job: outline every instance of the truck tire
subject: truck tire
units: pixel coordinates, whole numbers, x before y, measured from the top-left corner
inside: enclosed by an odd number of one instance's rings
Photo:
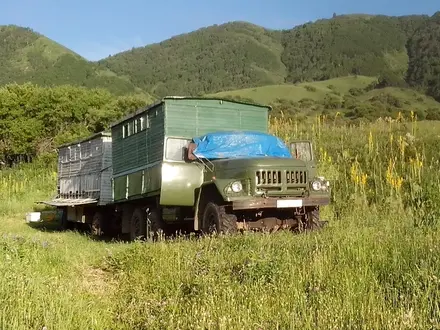
[[[165,223],[162,218],[160,212],[161,211],[157,208],[152,208],[148,211],[146,219],[146,231],[147,239],[159,240],[158,239],[165,233]]]
[[[98,211],[94,214],[90,228],[92,236],[99,237],[103,235],[104,216],[102,212]]]
[[[210,234],[215,232],[227,234],[231,233],[235,233],[237,230],[237,218],[235,215],[226,213],[225,206],[219,206],[213,202],[209,202],[204,208],[202,226],[202,231],[205,233]]]
[[[323,221],[320,220],[320,213],[319,206],[315,206],[317,207],[312,207],[307,209],[306,217],[307,216],[304,226],[304,229],[309,230],[315,230],[320,229],[325,226],[327,222]]]
[[[137,239],[144,239],[146,234],[146,211],[140,208],[136,208],[133,213],[131,218],[130,225],[130,240],[133,241]]]
[[[141,208],[136,208],[133,213],[130,224],[130,240],[140,239],[144,239],[148,240],[150,239],[156,240],[164,230],[165,225],[163,221],[157,208],[151,208],[148,212]]]

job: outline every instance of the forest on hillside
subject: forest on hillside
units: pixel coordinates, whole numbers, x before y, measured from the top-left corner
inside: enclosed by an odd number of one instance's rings
[[[114,94],[120,95],[133,92],[137,89],[128,79],[123,79],[108,70],[100,70],[96,64],[88,61],[72,51],[37,33],[28,28],[13,26],[0,26],[0,85],[11,83],[22,83],[31,82],[43,86],[58,86],[68,84],[90,88],[98,87],[107,89]]]
[[[440,40],[429,36],[433,33],[436,16],[431,17],[419,15],[397,17],[358,15],[344,15],[298,26],[286,31],[270,31],[245,23],[235,23],[215,26],[172,38],[159,44],[133,49],[102,60],[99,65],[118,74],[131,77],[134,84],[151,93],[160,96],[171,94],[202,94],[281,83],[291,83],[322,80],[349,75],[362,75],[379,77],[383,86],[407,86],[412,80],[407,76],[408,70],[419,70],[419,58],[429,57],[432,62],[438,59],[434,52],[413,52],[409,49],[414,38],[428,39],[433,50],[440,44]],[[423,88],[425,86],[416,83],[411,86]],[[425,90],[435,97],[431,89]]]
[[[408,43],[408,49],[410,62],[407,77],[408,81],[412,86],[419,87],[427,91],[428,94],[440,101],[440,12],[438,12],[429,22],[418,29]]]
[[[283,45],[284,49],[282,58],[288,69],[287,82],[293,82],[316,80],[324,80],[336,77],[352,74],[372,76],[380,76],[386,68],[394,73],[403,80],[407,65],[407,60],[405,45],[412,35],[426,20],[424,16],[404,17],[400,18],[376,16],[362,18],[346,16],[342,16],[329,20],[322,20],[287,31],[283,35]]]
[[[323,80],[352,74],[379,77],[385,85],[402,87],[409,85],[427,92],[439,99],[436,77],[440,40],[438,36],[439,13],[431,17],[424,15],[417,15],[394,17],[379,15],[344,15],[305,24],[283,31],[270,30],[245,22],[235,22],[203,28],[190,33],[179,35],[159,43],[129,50],[95,62],[88,62],[77,54],[29,29],[12,26],[0,26],[0,84],[32,82],[42,86],[54,86],[67,84],[92,88],[98,87],[110,90],[113,94],[122,95],[136,91],[160,97],[167,95],[201,95],[222,91],[276,84]]]

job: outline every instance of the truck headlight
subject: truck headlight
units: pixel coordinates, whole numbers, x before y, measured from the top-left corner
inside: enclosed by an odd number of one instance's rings
[[[321,181],[318,181],[316,180],[312,182],[312,189],[316,191],[317,191],[321,190],[322,186],[322,185]]]
[[[236,193],[241,192],[243,188],[242,183],[240,181],[236,181],[232,183],[231,186],[232,191]]]
[[[311,186],[314,191],[318,191],[323,190],[321,191],[326,191],[328,190],[330,186],[330,182],[323,177],[317,177],[319,178],[315,178],[312,183]]]

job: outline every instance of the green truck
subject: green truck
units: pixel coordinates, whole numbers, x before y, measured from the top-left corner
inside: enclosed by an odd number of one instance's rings
[[[128,234],[132,240],[139,237],[153,238],[161,232],[183,228],[206,233],[218,232],[231,233],[241,229],[311,228],[320,225],[319,207],[330,203],[330,186],[328,181],[318,176],[311,141],[283,141],[267,133],[270,107],[216,98],[174,97],[165,97],[155,104],[142,108],[112,124],[110,133],[100,133],[83,140],[59,147],[58,192],[55,198],[44,203],[55,206],[62,211],[62,223],[66,226],[76,223],[87,224],[94,234]]]

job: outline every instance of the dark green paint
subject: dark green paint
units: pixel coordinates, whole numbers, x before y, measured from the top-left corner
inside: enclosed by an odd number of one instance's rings
[[[267,132],[268,128],[268,115],[269,107],[265,107],[216,99],[211,99],[207,100],[201,99],[186,99],[180,100],[167,100],[165,104],[165,119],[166,123],[165,127],[167,136],[178,136],[187,138],[191,138],[215,131],[234,130],[249,130],[261,132]]]
[[[138,110],[133,114],[124,118],[112,126],[113,148],[114,200],[119,201],[149,194],[157,191],[160,195],[160,201],[162,205],[194,205],[195,197],[195,190],[203,181],[203,166],[194,164],[186,164],[183,160],[170,162],[166,155],[166,141],[168,137],[176,137],[190,140],[194,137],[213,131],[226,130],[250,130],[262,132],[266,132],[268,128],[268,113],[270,107],[216,99],[180,98],[166,98],[161,102],[150,107]],[[132,134],[124,137],[124,125],[134,125],[139,118],[144,118],[146,128],[135,133],[132,127]],[[164,167],[170,170],[179,173],[171,182],[168,176],[170,172],[161,173]]]
[[[185,147],[192,138],[214,131],[237,130],[248,130],[268,133],[268,107],[216,99],[180,98],[165,98],[160,102],[148,108],[138,110],[134,114],[123,119],[112,127],[113,139],[114,201],[122,201],[126,199],[137,199],[145,196],[160,195],[160,204],[166,206],[194,206],[197,202],[196,190],[205,184],[214,184],[225,201],[249,199],[264,195],[278,197],[306,197],[312,194],[329,194],[320,192],[316,193],[311,192],[310,184],[316,174],[316,166],[313,157],[307,161],[296,159],[264,158],[218,160],[212,162],[211,166],[204,165],[198,161],[184,161]],[[148,119],[149,126],[132,135],[123,138],[123,126],[140,118]],[[238,180],[243,184],[243,190],[237,193],[230,190],[231,183]],[[260,181],[271,176],[278,178],[276,182]],[[301,183],[288,182],[294,178],[303,178]]]

